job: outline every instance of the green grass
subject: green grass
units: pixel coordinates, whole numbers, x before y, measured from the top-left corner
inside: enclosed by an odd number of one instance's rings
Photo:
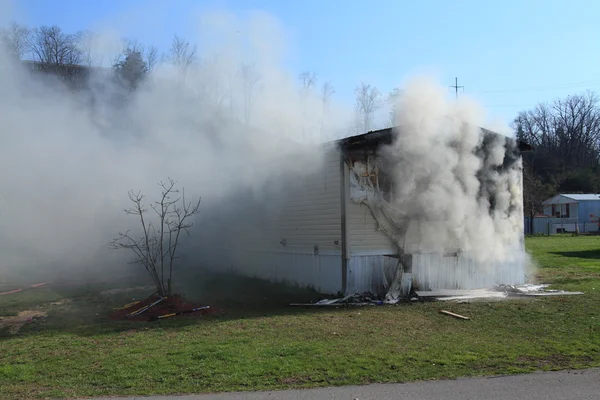
[[[69,304],[48,306],[48,318],[26,325],[19,334],[0,336],[0,393],[8,398],[42,398],[213,392],[239,390],[290,388],[451,378],[462,376],[514,373],[542,370],[600,366],[600,237],[527,237],[526,245],[538,264],[537,276],[557,288],[585,291],[582,296],[490,301],[457,304],[423,303],[335,310],[293,309],[280,307],[291,298],[299,300],[317,296],[314,292],[279,287],[251,280],[215,278],[204,283],[205,296],[227,310],[224,315],[202,318],[182,318],[149,323],[110,322],[105,315],[113,305],[126,303],[135,294],[127,293],[103,302],[91,287],[84,292],[56,291],[50,288],[14,295],[10,308],[21,309],[61,297],[76,297]],[[470,321],[457,320],[439,313],[440,307],[471,317]],[[238,300],[226,300],[232,293],[239,294]],[[0,310],[7,299],[0,299]]]

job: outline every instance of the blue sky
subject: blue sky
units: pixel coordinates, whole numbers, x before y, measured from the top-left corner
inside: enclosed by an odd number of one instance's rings
[[[236,0],[204,1],[182,0],[104,0],[100,1],[72,0],[21,0],[16,2],[15,19],[28,25],[57,24],[67,31],[90,29],[120,18],[125,35],[166,50],[174,32],[188,37],[193,31],[193,14],[200,8],[222,8],[232,12],[243,14],[253,10],[263,10],[280,20],[289,35],[289,51],[287,63],[294,72],[305,70],[316,71],[321,79],[331,79],[336,89],[336,96],[340,101],[351,102],[355,84],[361,80],[376,85],[383,93],[401,84],[407,77],[424,72],[434,73],[442,84],[452,85],[456,76],[466,93],[480,100],[492,117],[508,123],[520,110],[532,107],[537,103],[590,89],[600,90],[600,2],[577,0],[566,1],[546,0],[508,0],[491,2],[459,0],[452,1],[438,0],[407,1],[397,0],[344,1],[340,0],[275,0],[253,1]],[[139,9],[144,9],[143,17],[135,17]]]

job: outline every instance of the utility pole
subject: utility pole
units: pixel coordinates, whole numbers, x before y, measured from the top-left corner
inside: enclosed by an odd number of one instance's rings
[[[451,85],[450,87],[455,89],[456,98],[458,98],[458,89],[461,88],[462,88],[464,92],[464,86],[458,86],[458,78],[455,78],[455,85],[453,86]]]

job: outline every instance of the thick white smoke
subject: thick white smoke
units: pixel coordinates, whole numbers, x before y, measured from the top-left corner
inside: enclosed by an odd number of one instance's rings
[[[332,102],[325,107],[317,93],[300,90],[295,76],[284,68],[286,53],[285,32],[273,17],[257,12],[242,20],[227,12],[202,13],[190,41],[201,44],[200,61],[183,73],[167,63],[159,64],[148,81],[133,94],[127,94],[114,82],[110,65],[121,49],[120,34],[112,30],[98,32],[85,43],[90,56],[100,68],[92,76],[88,90],[72,92],[48,76],[31,74],[31,68],[14,61],[3,49],[0,56],[0,110],[0,269],[23,270],[31,267],[45,272],[102,269],[107,265],[124,266],[109,257],[130,257],[107,250],[107,244],[119,231],[137,227],[138,221],[122,213],[129,205],[127,190],[143,190],[151,201],[159,193],[157,182],[171,176],[184,186],[189,197],[202,197],[201,216],[209,216],[226,203],[230,218],[251,235],[255,234],[255,220],[267,221],[275,211],[263,218],[255,218],[245,227],[242,222],[255,210],[250,204],[268,212],[282,181],[289,183],[322,169],[322,151],[314,151],[314,145],[343,136],[352,120],[352,111]],[[505,161],[504,140],[487,143],[483,158],[474,154],[482,143],[479,127],[485,123],[483,110],[465,101],[447,102],[445,90],[426,80],[409,81],[398,101],[396,113],[400,136],[386,151],[394,164],[395,196],[392,206],[412,221],[409,235],[419,250],[444,251],[453,247],[469,252],[480,261],[504,261],[523,257],[518,231],[522,230],[522,217],[519,167],[500,173],[495,169]],[[220,240],[219,232],[211,232],[212,240]]]
[[[396,108],[397,139],[384,153],[392,164],[390,171],[396,183],[392,205],[402,217],[412,221],[405,244],[414,250],[441,252],[456,249],[467,252],[481,265],[497,262],[514,262],[515,268],[522,268],[524,260],[522,244],[523,216],[522,204],[521,165],[513,145],[508,145],[502,135],[483,136],[480,128],[485,125],[485,112],[469,99],[448,100],[446,89],[425,78],[410,81],[399,98]]]
[[[314,144],[333,138],[346,123],[350,111],[329,103],[326,114],[321,100],[316,93],[300,93],[295,74],[288,74],[284,66],[284,44],[273,42],[284,36],[278,24],[270,17],[258,13],[243,21],[228,13],[203,14],[195,31],[219,43],[201,55],[202,61],[187,71],[184,79],[169,65],[160,65],[146,84],[123,100],[123,90],[115,84],[109,67],[95,72],[89,90],[72,92],[48,76],[32,74],[30,68],[14,61],[3,49],[0,53],[0,139],[0,268],[16,270],[34,266],[39,269],[66,268],[72,271],[98,266],[98,259],[108,264],[107,243],[121,230],[137,227],[138,221],[122,212],[131,205],[126,195],[129,189],[144,191],[151,201],[159,193],[157,183],[169,177],[176,179],[190,197],[202,197],[201,213],[210,215],[210,206],[242,190],[260,200],[266,183],[307,173],[319,167],[322,154],[311,150]],[[114,57],[116,35],[97,32],[91,51],[105,61]],[[245,79],[240,72],[241,64],[251,65],[251,77]]]

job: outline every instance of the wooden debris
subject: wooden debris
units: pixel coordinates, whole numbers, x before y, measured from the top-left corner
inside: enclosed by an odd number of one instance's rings
[[[135,301],[127,304],[121,307],[113,308],[113,310],[123,310],[127,308],[131,307],[137,304],[141,303],[141,299],[140,301]]]
[[[139,315],[158,304],[163,301],[167,299],[167,297],[160,297],[158,300],[152,303],[130,313],[129,316],[135,316]]]
[[[466,320],[470,320],[470,318],[468,317],[453,313],[449,311],[444,310],[440,310],[440,314],[441,313],[451,316],[455,318]]]

